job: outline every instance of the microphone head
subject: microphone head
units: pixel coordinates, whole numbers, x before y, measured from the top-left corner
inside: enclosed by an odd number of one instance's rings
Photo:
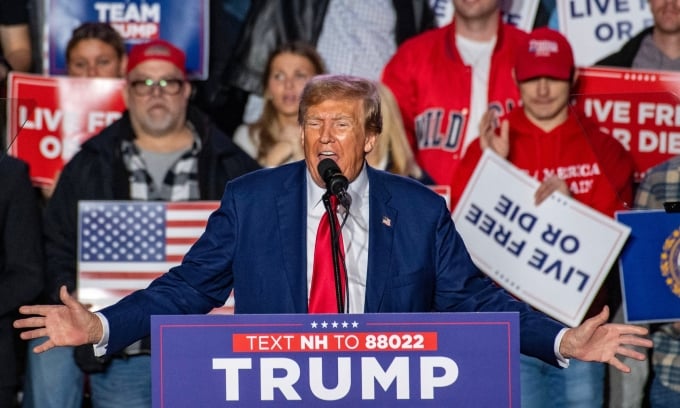
[[[341,174],[341,172],[336,162],[329,158],[327,158],[320,161],[317,167],[318,172],[321,177],[326,184],[328,184],[331,178],[338,173]]]
[[[329,193],[336,196],[341,199],[341,203],[347,208],[349,208],[349,203],[351,203],[351,199],[347,193],[348,184],[349,184],[348,180],[342,173],[336,162],[329,158],[327,158],[320,161],[317,167],[317,169],[324,182]]]

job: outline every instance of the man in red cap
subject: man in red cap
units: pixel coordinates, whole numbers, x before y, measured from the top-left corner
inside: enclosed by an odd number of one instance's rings
[[[546,28],[540,28],[533,31],[524,45],[518,50],[514,70],[514,76],[519,88],[522,105],[503,118],[498,118],[496,112],[491,110],[484,115],[480,124],[479,142],[471,145],[463,159],[459,171],[453,175],[452,204],[456,205],[484,149],[489,148],[541,182],[534,196],[537,206],[555,191],[569,196],[611,217],[616,210],[623,209],[632,202],[633,162],[628,152],[612,137],[601,132],[595,124],[576,114],[570,107],[570,91],[577,79],[572,50],[566,38],[556,31]],[[530,357],[522,356],[521,365],[522,407],[564,406],[602,407],[605,367],[598,363],[573,362],[567,370],[558,370]],[[608,289],[617,290],[608,279],[597,295],[586,317],[596,314],[609,300]]]
[[[45,299],[52,303],[59,303],[59,287],[65,284],[71,293],[76,290],[78,200],[192,201],[197,200],[220,200],[227,182],[260,166],[239,148],[198,110],[188,105],[191,87],[186,78],[185,53],[164,40],[154,40],[134,47],[129,51],[125,85],[123,95],[127,109],[121,118],[84,143],[79,151],[65,167],[45,211],[45,244],[47,256]],[[75,348],[70,347],[43,354],[29,353],[24,407],[80,407],[83,399],[84,372],[89,373],[92,404],[98,407],[151,407],[150,345],[147,337],[107,360],[96,359],[91,347]]]

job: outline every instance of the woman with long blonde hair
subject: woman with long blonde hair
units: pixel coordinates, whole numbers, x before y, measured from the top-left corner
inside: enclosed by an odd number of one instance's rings
[[[262,114],[256,122],[250,125],[241,125],[234,134],[234,142],[259,162],[263,167],[272,167],[303,159],[303,154],[297,117],[300,96],[305,85],[313,76],[325,73],[325,67],[321,58],[312,45],[300,42],[282,44],[273,51],[269,58],[263,77],[263,82],[265,103]]]

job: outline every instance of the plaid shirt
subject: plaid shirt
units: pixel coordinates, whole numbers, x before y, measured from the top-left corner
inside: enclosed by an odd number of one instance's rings
[[[202,147],[200,138],[191,124],[187,122],[194,138],[193,146],[182,154],[170,168],[165,176],[159,192],[147,170],[146,164],[141,156],[140,151],[132,141],[123,140],[121,146],[122,157],[126,168],[130,174],[130,200],[147,201],[153,200],[166,201],[181,201],[200,200],[198,181],[198,155]],[[128,356],[150,353],[150,342],[148,337],[127,346],[123,353]]]
[[[654,209],[663,209],[663,202],[680,200],[680,156],[678,156],[649,169],[644,178],[637,191],[635,202],[635,208]]]
[[[329,3],[323,22],[323,26],[317,42],[317,49],[323,58],[328,72],[354,75],[374,80],[378,80],[384,66],[396,51],[395,29],[397,17],[391,0],[376,0],[366,1],[344,0],[334,0]]]
[[[680,155],[654,167],[648,171],[638,189],[635,201],[635,208],[656,209],[663,209],[663,202],[680,200]],[[653,369],[662,384],[676,392],[680,392],[680,332],[674,329],[673,324],[664,324],[653,335],[654,346],[652,354]]]
[[[653,334],[654,347],[652,361],[655,373],[662,384],[676,392],[680,392],[680,333],[674,328],[672,324],[665,324]]]
[[[194,138],[193,147],[182,154],[165,175],[160,192],[156,188],[138,149],[132,141],[123,140],[121,147],[123,160],[127,169],[130,173],[130,199],[144,201],[154,200],[169,201],[187,201],[200,199],[200,195],[198,183],[198,155],[201,149],[201,141],[194,129],[190,126]]]

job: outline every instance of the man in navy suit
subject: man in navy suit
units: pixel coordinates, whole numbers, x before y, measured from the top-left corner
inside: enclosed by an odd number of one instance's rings
[[[645,355],[626,347],[632,345],[650,347],[652,342],[644,337],[646,329],[634,326],[606,324],[608,309],[578,327],[569,329],[514,299],[479,272],[472,262],[455,228],[443,199],[415,181],[372,169],[365,162],[365,156],[374,146],[382,127],[379,98],[375,85],[369,81],[349,76],[330,75],[316,77],[305,87],[300,104],[299,118],[305,161],[255,172],[228,183],[219,208],[210,218],[205,233],[186,255],[181,265],[172,269],[148,287],[95,314],[88,311],[62,289],[61,296],[64,306],[22,306],[21,313],[35,316],[15,321],[16,328],[34,328],[21,334],[24,339],[49,336],[47,341],[33,349],[40,353],[56,346],[92,343],[98,353],[111,353],[148,334],[152,314],[192,314],[205,313],[223,304],[233,287],[237,313],[307,313],[312,276],[315,239],[318,224],[324,211],[320,201],[327,188],[316,166],[324,159],[333,159],[349,182],[348,192],[352,199],[351,208],[346,208],[342,231],[347,269],[346,313],[402,312],[429,312],[520,311],[521,352],[553,364],[566,366],[569,358],[608,362],[623,371],[629,370],[615,355],[644,359]]]

